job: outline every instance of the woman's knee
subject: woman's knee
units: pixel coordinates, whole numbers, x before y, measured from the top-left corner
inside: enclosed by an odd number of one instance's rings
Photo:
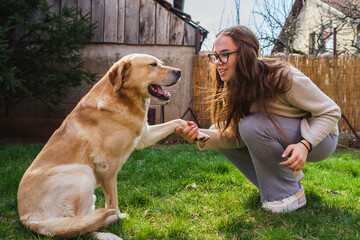
[[[316,162],[324,160],[332,155],[336,148],[338,140],[338,136],[337,136],[330,134],[321,142],[315,147],[314,148],[312,152],[308,155],[308,159],[306,159],[310,162]]]
[[[253,114],[243,118],[239,124],[239,132],[242,138],[245,142],[254,138],[261,132],[262,132],[261,129],[263,124],[260,123],[258,114]]]

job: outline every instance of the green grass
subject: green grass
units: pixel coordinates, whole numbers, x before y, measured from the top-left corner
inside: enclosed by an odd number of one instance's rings
[[[360,239],[360,150],[338,150],[328,159],[322,162],[307,164],[304,169],[305,177],[302,182],[304,186],[308,203],[305,207],[292,213],[274,214],[262,210],[258,191],[238,170],[217,151],[200,151],[193,145],[159,145],[134,152],[118,175],[118,186],[119,206],[121,211],[130,215],[129,219],[123,219],[114,225],[103,227],[101,231],[114,233],[125,239],[282,239]],[[50,239],[30,232],[21,225],[18,215],[16,195],[18,185],[23,173],[42,147],[41,145],[21,146],[12,146],[0,145],[0,239]],[[99,187],[95,192],[97,196],[97,207],[104,207],[104,199],[102,191]],[[89,234],[73,239],[90,239]]]

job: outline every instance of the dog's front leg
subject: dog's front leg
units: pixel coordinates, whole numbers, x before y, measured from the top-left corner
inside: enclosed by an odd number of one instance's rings
[[[115,174],[114,176],[108,177],[101,177],[100,181],[100,185],[103,190],[105,196],[106,206],[107,209],[112,209],[116,210],[117,214],[116,216],[110,216],[109,218],[113,217],[107,221],[110,223],[114,222],[119,218],[123,218],[128,217],[128,214],[122,214],[119,209],[118,205],[117,186],[117,175]]]
[[[186,127],[187,125],[186,121],[181,119],[176,119],[162,124],[152,125],[147,125],[147,129],[146,130],[142,136],[136,148],[141,149],[151,145],[161,140],[169,135],[174,132],[176,128],[180,126],[182,127]],[[197,140],[204,141],[204,142],[208,140],[209,136],[200,132],[198,136]]]

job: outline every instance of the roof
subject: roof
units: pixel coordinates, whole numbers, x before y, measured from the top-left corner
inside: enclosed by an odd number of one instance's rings
[[[188,14],[172,6],[173,5],[166,0],[154,0],[157,2],[169,11],[173,13],[187,23],[193,26],[194,28],[199,27],[200,33],[204,38],[204,40],[209,32],[198,24],[199,23],[193,20],[192,21],[191,15]]]
[[[343,13],[347,11],[351,11],[356,12],[359,14],[360,10],[359,11],[360,5],[360,0],[318,0],[326,4]],[[297,17],[304,5],[306,1],[307,0],[296,0],[293,5],[292,8],[291,13],[293,17]]]
[[[360,7],[360,0],[321,0],[321,1],[338,10],[342,12],[344,8],[348,7],[350,5],[356,6]]]
[[[320,0],[323,2],[342,13],[346,16],[352,18],[360,18],[360,0]]]

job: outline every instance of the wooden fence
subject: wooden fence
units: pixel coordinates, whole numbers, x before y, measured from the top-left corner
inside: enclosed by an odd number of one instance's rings
[[[288,62],[295,67],[301,70],[306,76],[310,77],[315,84],[326,94],[336,102],[340,107],[342,112],[356,131],[360,131],[360,57],[320,57],[320,58],[301,56],[288,56],[282,59]],[[207,111],[208,105],[204,100],[208,94],[208,90],[211,85],[213,75],[207,56],[194,56],[193,79],[194,111],[198,121],[202,127],[209,127],[210,123],[210,113]],[[351,130],[344,120],[340,120],[339,125],[340,132],[350,132]]]
[[[152,0],[47,0],[48,4],[52,6],[51,11],[59,14],[65,6],[78,8],[83,14],[90,13],[92,23],[97,24],[91,43],[113,43],[124,44],[147,45],[162,45],[185,46],[196,46],[196,28],[198,27],[201,35],[206,35],[207,31],[201,27],[194,24],[194,22],[177,12],[178,14],[170,12],[175,9],[170,7],[168,9],[161,5],[158,1]],[[15,38],[18,39],[24,34],[25,30],[22,26],[18,26],[15,32]],[[35,21],[42,16],[39,10],[36,10],[31,14],[30,21]],[[31,35],[27,40],[35,40]]]

